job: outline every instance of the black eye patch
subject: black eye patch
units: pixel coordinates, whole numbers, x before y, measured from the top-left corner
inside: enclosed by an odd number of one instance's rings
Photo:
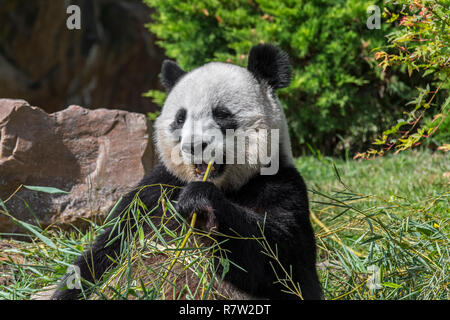
[[[225,107],[221,106],[217,106],[219,107],[215,107],[212,111],[212,114],[214,119],[224,133],[226,129],[236,129],[238,125],[236,120],[234,116],[231,112],[230,110]]]
[[[214,118],[217,119],[225,119],[229,118],[233,116],[231,112],[225,107],[220,106],[215,108],[214,108],[212,112]]]
[[[186,119],[187,112],[186,109],[182,108],[178,110],[175,116],[175,118],[171,125],[171,130],[174,131],[174,130],[182,128]]]

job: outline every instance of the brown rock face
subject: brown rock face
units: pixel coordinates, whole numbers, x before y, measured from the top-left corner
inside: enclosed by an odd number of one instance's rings
[[[145,24],[150,22],[151,9],[140,0],[74,0],[70,1],[54,0],[0,0],[0,97],[9,98],[19,97],[39,106],[48,113],[62,110],[65,106],[73,104],[82,105],[88,108],[100,108],[121,109],[141,113],[155,111],[155,105],[147,98],[142,97],[142,93],[159,87],[158,73],[164,56],[162,50],[155,45],[155,37],[145,28]],[[70,15],[66,13],[68,5],[78,5],[81,12],[81,29],[68,30],[66,23]]]
[[[16,100],[0,99],[0,198],[5,200],[21,185],[55,187],[71,193],[67,194],[50,194],[22,189],[6,203],[9,212],[17,218],[30,223],[35,223],[33,215],[25,205],[25,201],[43,226],[55,223],[63,227],[73,224],[79,225],[82,219],[104,214],[115,201],[138,182],[153,165],[154,161],[153,147],[151,142],[152,132],[150,124],[144,115],[123,111],[102,109],[90,110],[77,106],[71,106],[60,112],[48,114],[39,108],[30,106],[25,100]],[[0,232],[16,232],[20,230],[8,218],[0,214]]]

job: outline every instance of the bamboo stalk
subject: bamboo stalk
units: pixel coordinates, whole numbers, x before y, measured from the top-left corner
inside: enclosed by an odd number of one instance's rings
[[[163,279],[165,280],[175,264],[180,255],[182,250],[185,246],[189,238],[193,232],[193,231],[197,217],[197,213],[195,212],[194,212],[191,220],[190,227],[186,235],[183,240],[179,249],[176,253],[175,258],[173,259],[171,264],[165,274]],[[203,182],[207,181],[208,176],[213,162],[211,161],[210,161],[206,170],[205,174],[203,178]]]
[[[312,211],[311,209],[310,211],[310,215],[313,221],[317,224],[328,233],[331,235],[331,239],[333,240],[350,251],[358,257],[362,257],[364,256],[362,253],[358,252],[347,246],[332,232],[322,223]]]

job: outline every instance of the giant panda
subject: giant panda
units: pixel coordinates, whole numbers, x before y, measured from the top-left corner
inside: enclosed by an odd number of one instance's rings
[[[195,211],[198,216],[196,228],[214,230],[213,236],[220,240],[228,234],[240,234],[242,238],[231,237],[220,244],[233,262],[222,281],[239,292],[238,298],[246,297],[262,299],[294,299],[299,297],[287,292],[277,279],[271,258],[263,252],[260,242],[250,239],[263,232],[267,242],[276,249],[279,260],[292,277],[294,283],[299,284],[303,299],[321,299],[322,293],[316,270],[316,248],[314,234],[309,218],[309,209],[307,191],[304,181],[294,165],[285,116],[275,90],[289,86],[291,67],[287,55],[277,47],[267,44],[260,44],[250,49],[247,68],[227,63],[211,62],[189,72],[184,71],[175,62],[167,60],[162,64],[161,81],[168,93],[160,115],[155,122],[155,141],[160,161],[142,180],[138,186],[161,184],[177,186],[170,195],[179,214],[188,222]],[[100,278],[111,265],[120,248],[119,241],[111,242],[118,230],[107,229],[96,240],[74,263],[83,279],[92,282]],[[227,148],[229,130],[237,135],[241,132],[271,132],[242,145],[240,150]],[[67,289],[65,275],[53,294],[52,299],[81,299],[81,289]],[[139,195],[142,202],[151,208],[160,197],[160,188],[145,188]],[[270,144],[266,151],[271,152],[270,161],[260,162],[256,149],[266,143]],[[115,212],[119,214],[130,204],[138,188],[126,195]],[[211,174],[206,182],[202,181],[207,165],[212,160]],[[225,154],[234,150],[237,154],[224,162]],[[244,153],[245,161],[235,161],[239,153]],[[159,208],[153,215],[161,214],[163,209]]]

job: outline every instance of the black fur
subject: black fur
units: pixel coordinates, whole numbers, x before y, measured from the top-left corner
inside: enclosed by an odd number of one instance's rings
[[[163,164],[159,164],[152,169],[141,182],[140,186],[160,183],[184,187],[180,194],[180,189],[175,189],[171,196],[172,200],[178,200],[177,208],[187,219],[193,211],[197,212],[202,220],[207,221],[207,225],[215,227],[220,234],[247,237],[261,237],[259,226],[264,226],[264,234],[273,249],[277,246],[280,261],[288,271],[291,265],[294,282],[299,282],[304,299],[321,299],[321,290],[315,269],[316,253],[314,235],[309,219],[308,203],[305,184],[295,168],[288,166],[282,166],[277,174],[272,176],[257,175],[238,191],[223,193],[213,183],[193,182],[185,185],[168,171]],[[295,296],[282,292],[282,286],[275,283],[277,279],[269,262],[272,261],[279,275],[283,275],[276,263],[261,252],[263,247],[255,240],[244,240],[217,236],[218,241],[228,239],[220,246],[227,251],[229,259],[247,271],[245,272],[232,266],[224,278],[238,288],[256,297],[262,298],[281,299],[295,298]],[[80,268],[82,278],[94,283],[113,264],[107,256],[115,257],[120,249],[120,241],[116,241],[105,248],[106,243],[113,239],[117,231],[106,230],[95,242],[75,263]],[[150,208],[155,206],[160,196],[160,187],[144,189],[140,194],[141,200]],[[58,291],[54,294],[53,299],[80,299],[81,290],[64,290],[66,277],[61,282]],[[116,212],[121,212],[132,200],[135,192],[131,192],[124,199]],[[94,278],[90,270],[95,270]],[[154,211],[151,215],[159,215]]]
[[[266,81],[272,88],[277,89],[286,87],[290,84],[291,76],[291,67],[288,55],[277,47],[269,44],[262,44],[253,47],[249,54],[247,69],[253,74],[258,81]]]
[[[170,126],[171,131],[174,131],[178,129],[181,129],[183,126],[187,116],[187,110],[183,108],[182,108],[177,111],[177,112],[174,120]]]
[[[179,67],[176,63],[170,60],[164,60],[162,65],[161,78],[161,82],[165,89],[169,92],[175,85],[180,79],[180,78],[186,74],[186,71],[185,71]]]
[[[227,129],[231,129],[236,130],[238,126],[238,122],[236,120],[234,116],[229,110],[228,108],[218,105],[220,106],[215,107],[212,111],[213,118],[215,121],[219,126],[223,134],[225,135]]]

